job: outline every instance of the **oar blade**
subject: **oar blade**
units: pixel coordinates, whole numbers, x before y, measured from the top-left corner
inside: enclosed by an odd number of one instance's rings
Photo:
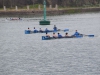
[[[94,37],[94,35],[88,35],[88,37]]]
[[[29,30],[25,30],[25,34],[30,34],[32,32]]]
[[[69,31],[69,29],[65,29],[64,32]]]
[[[42,36],[42,40],[50,40],[50,37],[44,36]]]

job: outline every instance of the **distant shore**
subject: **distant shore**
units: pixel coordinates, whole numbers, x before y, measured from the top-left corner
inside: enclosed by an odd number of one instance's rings
[[[100,11],[100,7],[89,7],[85,8],[70,8],[62,9],[58,9],[48,10],[47,8],[47,16],[61,15],[67,14],[78,13],[91,12],[99,12]],[[36,16],[34,17],[39,16],[43,16],[43,10],[35,10],[29,9],[31,10],[17,10],[19,11],[13,10],[9,10],[3,11],[5,10],[0,10],[0,17],[12,17],[10,16],[15,17],[22,17],[26,16],[26,17],[30,16],[31,17]]]

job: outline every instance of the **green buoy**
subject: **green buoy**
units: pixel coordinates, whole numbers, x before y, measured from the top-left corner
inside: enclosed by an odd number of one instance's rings
[[[50,21],[47,21],[46,18],[46,1],[44,0],[43,5],[44,3],[44,19],[39,22],[41,26],[42,25],[50,25]]]

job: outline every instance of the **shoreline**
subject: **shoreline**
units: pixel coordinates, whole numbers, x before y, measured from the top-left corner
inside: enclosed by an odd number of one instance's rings
[[[61,15],[68,14],[80,13],[89,12],[99,12],[100,11],[100,7],[90,7],[86,8],[73,8],[59,9],[50,9],[52,10],[47,9],[46,14],[47,12],[47,16]],[[18,9],[20,10],[15,11],[17,10],[11,10],[3,11],[5,10],[0,10],[0,17],[24,17],[24,16],[28,17],[28,16],[32,17],[36,16],[35,17],[39,16],[43,16],[43,10],[31,10],[33,9],[27,10],[22,10]]]

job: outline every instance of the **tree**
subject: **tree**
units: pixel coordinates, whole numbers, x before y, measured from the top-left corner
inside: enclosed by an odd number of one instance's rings
[[[65,7],[68,6],[75,6],[73,7],[77,6],[90,5],[95,5],[100,3],[100,0],[46,0],[47,4],[47,6],[52,5],[54,7],[57,3],[57,5]],[[10,7],[11,8],[16,6],[16,5],[20,7],[28,5],[40,4],[44,4],[43,3],[44,0],[0,0],[0,7],[3,7],[5,4],[6,7]]]

